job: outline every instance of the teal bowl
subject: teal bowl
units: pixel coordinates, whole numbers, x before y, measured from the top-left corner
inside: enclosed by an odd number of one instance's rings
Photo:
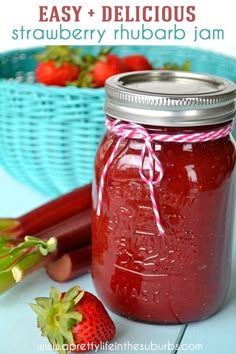
[[[7,52],[0,54],[0,164],[11,176],[50,197],[55,197],[87,183],[91,182],[93,174],[93,166],[95,154],[99,143],[105,131],[103,107],[105,95],[104,89],[85,89],[70,87],[63,88],[59,87],[48,87],[35,83],[34,72],[36,64],[33,56],[43,48],[34,48]],[[135,53],[144,54],[159,68],[167,61],[181,65],[187,60],[191,61],[191,71],[221,76],[236,82],[236,59],[212,52],[192,48],[175,46],[119,46],[114,48],[114,52],[122,56]],[[82,52],[96,54],[100,50],[101,46],[85,46]]]

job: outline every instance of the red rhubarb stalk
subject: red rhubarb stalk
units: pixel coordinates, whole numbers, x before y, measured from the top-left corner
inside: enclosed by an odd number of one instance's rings
[[[81,248],[65,254],[58,259],[53,261],[48,262],[46,265],[46,269],[47,273],[52,280],[59,282],[65,282],[75,278],[86,273],[90,271],[91,261],[91,246],[87,246]]]
[[[91,240],[91,225],[92,213],[91,209],[87,209],[80,212],[76,215],[74,215],[38,233],[34,234],[35,237],[42,239],[47,239],[53,236],[57,239],[57,247],[56,256],[57,258],[66,253],[90,244]]]
[[[61,221],[62,220],[77,214],[81,211],[92,207],[92,190],[91,183],[82,187],[76,189],[71,192],[61,196],[21,216],[17,218],[4,218],[0,219],[0,235],[6,238],[19,238],[29,234],[33,235]]]

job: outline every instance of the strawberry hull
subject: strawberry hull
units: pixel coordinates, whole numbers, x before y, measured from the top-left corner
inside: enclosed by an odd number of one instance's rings
[[[115,325],[100,300],[94,295],[88,292],[84,291],[78,286],[74,286],[69,291],[61,293],[57,288],[51,288],[50,297],[40,297],[35,299],[36,303],[30,305],[33,311],[38,315],[37,320],[38,325],[42,332],[42,336],[47,337],[53,348],[57,348],[60,354],[66,354],[69,350],[72,352],[84,352],[93,350],[97,348],[103,343],[110,341],[115,336],[116,330]]]

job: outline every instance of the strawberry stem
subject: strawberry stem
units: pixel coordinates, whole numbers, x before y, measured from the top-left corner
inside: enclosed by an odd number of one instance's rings
[[[64,349],[67,345],[74,344],[74,340],[72,332],[72,327],[77,323],[82,321],[82,315],[78,312],[74,310],[75,305],[82,299],[84,293],[79,286],[73,286],[63,297],[59,290],[53,287],[51,288],[50,297],[39,297],[35,299],[36,304],[30,304],[32,309],[37,315],[37,320],[38,326],[42,332],[42,336],[47,337],[49,341],[54,348],[57,347],[59,354],[66,354],[68,350]]]
[[[80,55],[82,51],[82,48],[77,48],[65,45],[61,45],[55,46],[56,45],[52,46],[46,46],[43,52],[39,53],[35,55],[35,59],[40,62],[44,62],[45,63],[51,60],[53,60],[58,68],[62,65],[63,62],[65,62],[76,65],[81,65],[81,57]]]

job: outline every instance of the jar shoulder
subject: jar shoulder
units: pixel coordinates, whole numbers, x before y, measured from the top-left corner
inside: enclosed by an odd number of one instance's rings
[[[183,176],[193,182],[197,179],[212,178],[218,175],[222,180],[230,175],[234,170],[236,162],[235,141],[228,136],[218,140],[201,143],[174,143],[164,142],[166,143],[153,142],[152,147],[163,168],[165,173],[176,177],[180,174],[182,179]],[[130,174],[135,175],[139,174],[140,162],[144,141],[132,139],[125,139],[119,146],[116,151],[118,137],[108,132],[104,137],[96,156],[95,167],[98,175],[100,176],[108,160],[113,153],[112,163],[109,168],[114,177]],[[149,168],[149,156],[147,149],[143,165],[144,170]]]

